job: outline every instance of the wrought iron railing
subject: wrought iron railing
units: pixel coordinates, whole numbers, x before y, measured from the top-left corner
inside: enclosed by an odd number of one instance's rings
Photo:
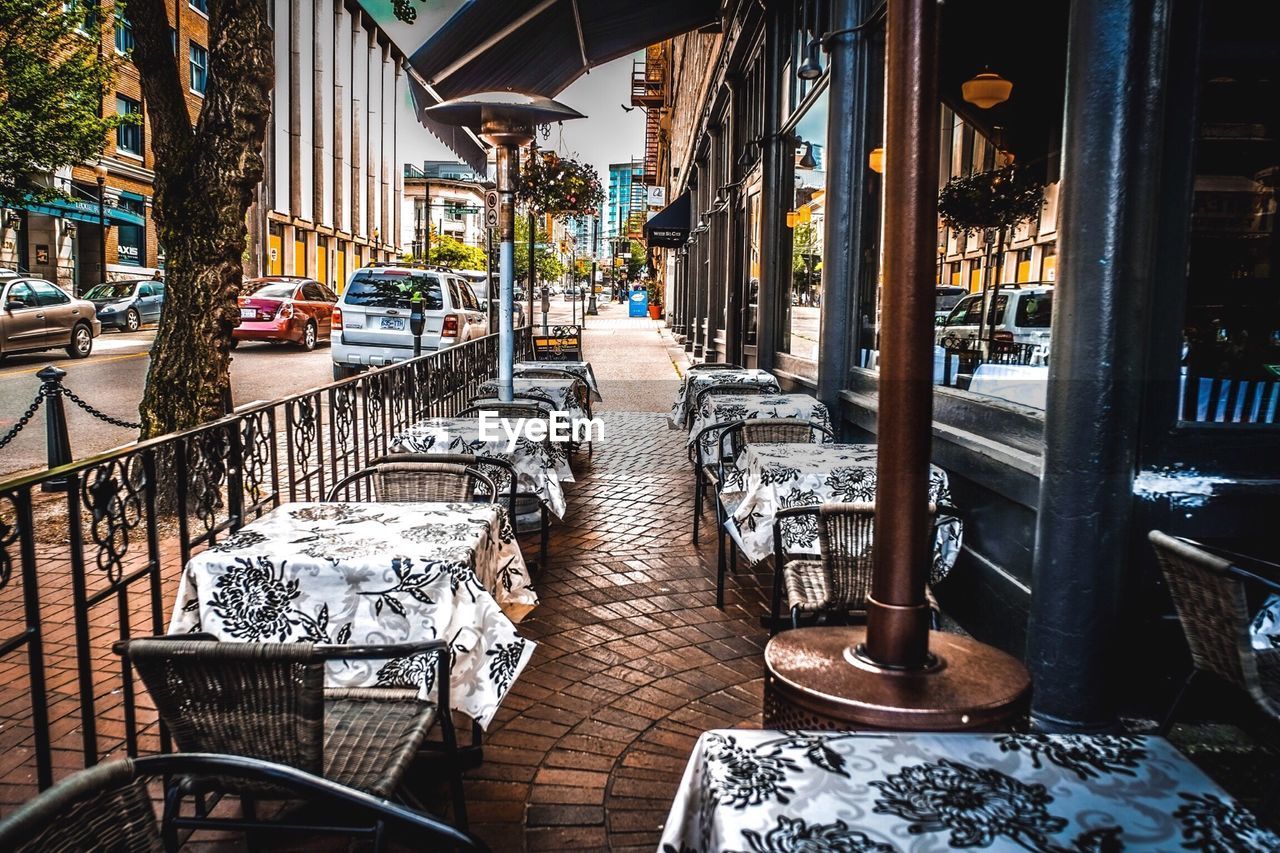
[[[482,383],[496,374],[497,336],[490,336],[276,401],[252,405],[197,429],[137,443],[45,472],[0,483],[0,782],[0,809],[53,784],[55,773],[92,765],[108,755],[166,748],[152,709],[140,707],[129,666],[110,652],[113,640],[164,632],[182,569],[189,557],[284,501],[320,500],[332,484],[388,451],[395,435],[422,418],[452,415],[467,405]],[[517,331],[516,357],[529,353],[529,328]]]

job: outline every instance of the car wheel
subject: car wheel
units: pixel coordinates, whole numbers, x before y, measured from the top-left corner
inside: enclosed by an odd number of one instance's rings
[[[304,328],[303,334],[300,343],[301,346],[305,351],[310,352],[316,348],[318,334],[315,322],[308,322]]]
[[[80,359],[89,356],[92,350],[93,340],[92,332],[88,325],[82,323],[75,326],[71,335],[71,342],[66,349],[67,354],[74,359]]]
[[[124,331],[129,332],[136,332],[141,326],[141,321],[139,313],[134,309],[129,309],[126,314],[125,319]]]
[[[350,378],[356,375],[360,372],[359,368],[349,366],[335,363],[333,366],[333,381],[339,381]]]

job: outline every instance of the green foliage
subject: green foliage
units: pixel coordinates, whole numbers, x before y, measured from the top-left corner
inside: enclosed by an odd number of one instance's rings
[[[626,262],[628,280],[633,282],[639,280],[645,273],[647,262],[647,249],[644,244],[636,240],[631,240],[629,251],[631,256]]]
[[[539,282],[557,282],[564,274],[565,268],[550,247],[550,238],[546,231],[539,227],[536,231],[535,266]],[[528,282],[528,215],[517,215],[515,221],[515,277],[518,282]],[[495,257],[495,270],[498,262]]]
[[[1023,222],[1037,217],[1043,205],[1043,185],[1029,174],[1027,170],[1016,166],[1005,167],[953,178],[939,192],[938,209],[940,217],[946,226],[965,234],[990,228],[1011,229]]]
[[[456,269],[473,270],[486,270],[485,252],[482,248],[465,244],[450,235],[438,235],[433,227],[431,235],[430,257],[428,263]],[[406,253],[405,260],[410,261],[421,260],[418,256]]]
[[[604,195],[599,175],[593,167],[570,158],[561,157],[552,151],[531,150],[522,162],[517,197],[521,204],[540,213],[563,214],[593,214],[604,203]]]
[[[93,158],[102,151],[108,134],[121,121],[117,116],[99,117],[99,100],[111,80],[115,63],[112,51],[100,57],[98,47],[104,23],[114,20],[109,7],[97,11],[88,0],[65,4],[59,0],[0,0],[0,202],[16,206],[29,199],[47,199],[60,194],[41,185],[38,179],[63,166]]]

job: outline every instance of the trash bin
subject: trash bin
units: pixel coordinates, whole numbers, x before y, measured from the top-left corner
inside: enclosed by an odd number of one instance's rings
[[[631,292],[629,296],[629,317],[636,318],[636,317],[645,318],[649,317],[648,304],[648,296],[647,291],[643,289],[639,289]]]

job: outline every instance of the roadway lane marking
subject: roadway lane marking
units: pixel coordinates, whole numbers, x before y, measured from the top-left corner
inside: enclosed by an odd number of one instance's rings
[[[76,371],[85,367],[123,360],[150,356],[150,351],[125,354],[98,359],[87,362],[80,362],[74,366]],[[46,365],[7,371],[0,371],[0,379],[34,374],[43,369]],[[60,366],[69,373],[74,372],[70,369],[74,364],[60,363],[54,366]]]

